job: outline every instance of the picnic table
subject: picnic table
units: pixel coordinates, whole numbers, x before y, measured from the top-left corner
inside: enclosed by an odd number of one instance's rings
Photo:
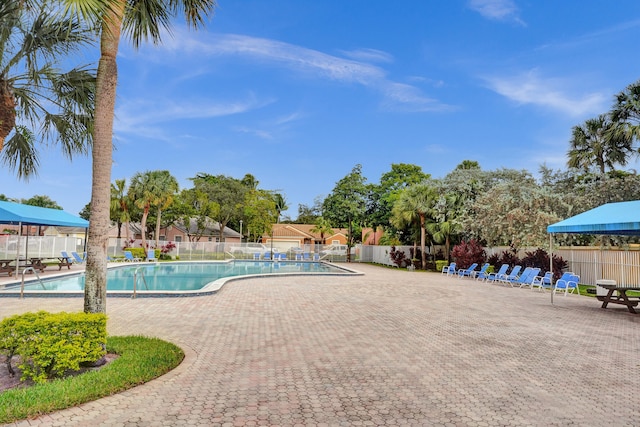
[[[43,262],[44,258],[36,257],[32,257],[28,259],[20,259],[18,264],[19,268],[23,270],[30,267],[41,272],[45,270],[47,266]]]
[[[60,271],[62,267],[67,266],[68,269],[70,269],[71,264],[72,266],[72,261],[70,258],[61,256],[59,257],[57,257],[59,269]]]
[[[627,306],[629,312],[636,314],[635,308],[640,302],[640,296],[631,296],[627,295],[627,291],[640,291],[640,287],[624,287],[613,284],[597,284],[600,286],[608,290],[607,295],[598,295],[596,299],[603,301],[602,308],[606,308],[609,303],[621,304]],[[615,291],[618,294],[614,295]]]
[[[0,259],[0,273],[4,273],[4,272],[8,273],[9,276],[12,276],[13,272],[16,268],[10,265],[14,260],[15,259]]]

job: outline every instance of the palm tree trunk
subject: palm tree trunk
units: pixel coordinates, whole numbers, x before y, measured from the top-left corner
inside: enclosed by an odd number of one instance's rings
[[[159,248],[159,237],[161,221],[161,210],[162,209],[158,208],[157,213],[157,218],[155,230],[155,248]]]
[[[426,269],[426,255],[425,251],[426,241],[425,216],[425,215],[421,213],[420,217],[421,239],[421,269],[424,270]]]
[[[92,157],[92,184],[91,211],[88,238],[84,301],[84,311],[88,313],[106,313],[106,285],[108,233],[110,218],[110,184],[111,178],[113,125],[117,80],[117,65],[116,60],[123,14],[127,0],[119,0],[113,3],[103,19],[100,43],[101,55],[98,66],[96,85],[95,112]]]
[[[145,252],[147,248],[146,237],[146,224],[149,212],[150,207],[149,204],[146,204],[143,210],[143,214],[141,220],[141,238],[142,240],[141,245],[145,250]]]

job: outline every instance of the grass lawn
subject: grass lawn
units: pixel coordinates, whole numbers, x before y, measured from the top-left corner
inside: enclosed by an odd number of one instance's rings
[[[11,389],[0,393],[0,425],[22,419],[36,417],[40,415],[79,405],[86,402],[117,393],[149,381],[166,373],[180,364],[184,357],[183,351],[173,344],[158,339],[138,336],[129,336],[125,337],[108,337],[107,342],[107,351],[119,355],[116,359],[99,369],[86,372],[82,374],[24,388]],[[0,369],[5,369],[3,365]]]

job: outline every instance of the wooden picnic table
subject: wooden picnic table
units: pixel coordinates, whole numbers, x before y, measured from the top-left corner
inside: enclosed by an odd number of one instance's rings
[[[602,308],[606,308],[609,303],[613,303],[626,305],[630,313],[637,314],[634,308],[640,303],[640,296],[631,296],[627,295],[627,291],[640,291],[640,287],[623,287],[611,284],[600,284],[598,285],[608,290],[607,295],[598,295],[596,299],[603,301]],[[617,291],[617,295],[613,294]]]
[[[13,272],[16,268],[10,265],[13,261],[16,261],[13,259],[0,259],[0,273],[8,273],[9,276],[12,276]]]

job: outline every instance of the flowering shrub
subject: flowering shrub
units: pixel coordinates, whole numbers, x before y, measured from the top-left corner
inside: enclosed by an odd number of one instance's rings
[[[466,269],[474,263],[482,264],[486,258],[486,254],[483,248],[476,240],[472,239],[467,242],[463,241],[452,249],[452,256],[456,263],[458,268]]]

